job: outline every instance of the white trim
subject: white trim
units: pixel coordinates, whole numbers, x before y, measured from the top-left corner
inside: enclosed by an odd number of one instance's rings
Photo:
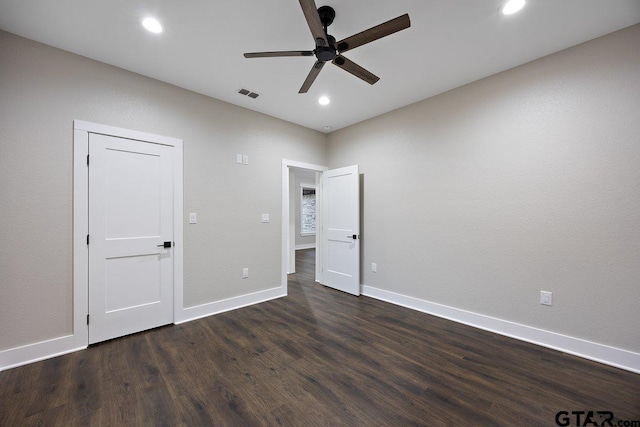
[[[86,349],[86,345],[84,346],[76,347],[75,343],[76,339],[73,334],[32,344],[0,351],[0,371],[6,370],[58,356],[84,349]]]
[[[292,244],[290,236],[291,233],[289,224],[290,216],[290,179],[289,172],[291,167],[312,170],[316,172],[322,172],[329,169],[325,166],[311,164],[292,160],[282,159],[282,213],[281,236],[281,286],[283,287],[285,296],[287,293],[287,272],[289,268],[291,253],[295,251],[292,250]],[[316,251],[316,268],[318,268],[320,251]],[[319,238],[321,233],[318,229],[322,227],[317,227],[317,235]],[[317,222],[321,224],[321,217],[317,217]],[[316,203],[322,203],[319,198]],[[316,280],[318,280],[318,275],[316,270]]]
[[[72,335],[53,339],[6,350],[0,352],[0,371],[55,357],[87,348],[87,345],[76,347],[77,336]],[[278,287],[252,293],[183,309],[178,314],[174,319],[174,324],[179,324],[260,303],[286,296],[286,290],[281,287]],[[84,334],[85,340],[88,334]]]
[[[296,221],[295,214],[296,208],[295,203],[296,195],[294,185],[296,177],[295,171],[291,168],[289,168],[289,183],[290,187],[289,196],[289,212],[288,210],[289,218],[289,251],[287,255],[287,274],[294,274],[296,265],[295,261],[296,257],[295,255],[296,229]]]
[[[300,244],[295,246],[295,250],[316,249],[316,244],[314,243],[310,243],[308,244]]]
[[[323,172],[316,172],[316,225],[316,244],[315,281],[319,283],[323,283],[323,263],[322,258],[323,240],[323,196],[322,198],[323,190],[322,178]]]
[[[73,316],[73,348],[88,347],[88,327],[86,323],[86,316],[88,312],[88,249],[86,243],[86,236],[88,232],[88,171],[86,160],[89,150],[89,133],[101,134],[159,144],[173,146],[175,150],[174,155],[174,237],[174,299],[173,316],[175,321],[177,312],[182,310],[183,302],[183,140],[175,138],[77,120],[74,120],[74,133],[73,210],[74,214],[73,223],[74,236],[73,241],[73,299],[74,303]],[[52,349],[51,354],[59,353]]]
[[[184,227],[184,152],[182,140],[177,140],[180,144],[175,146],[176,148],[174,155],[174,187],[179,189],[174,191],[174,255],[174,314],[173,312],[174,323],[178,318],[184,307]]]
[[[428,301],[368,286],[362,284],[362,294],[366,296],[422,312],[509,337],[566,353],[640,374],[640,354],[626,350],[613,347],[520,324]]]
[[[286,288],[278,287],[249,294],[234,297],[222,300],[191,307],[183,309],[178,319],[176,319],[175,324],[179,324],[217,314],[264,302],[286,296]]]
[[[73,165],[73,329],[72,334],[74,341],[72,348],[88,347],[88,326],[86,320],[88,312],[88,248],[86,241],[89,227],[88,214],[88,173],[86,161],[88,153],[89,133],[85,130],[75,128],[77,121],[74,121],[73,148],[74,152]],[[53,349],[49,353],[54,354],[59,353]],[[79,122],[84,125],[84,122]]]
[[[74,120],[74,130],[81,130],[86,132],[118,137],[166,145],[183,147],[182,146],[183,141],[181,139],[143,132],[94,123],[78,120]]]
[[[73,145],[73,261],[73,307],[72,334],[5,350],[0,352],[0,371],[54,357],[87,348],[88,344],[88,328],[86,322],[86,315],[88,311],[88,251],[86,243],[86,236],[88,232],[88,175],[86,162],[88,151],[88,132],[93,129],[98,133],[109,133],[116,128],[74,120]],[[133,139],[140,139],[142,133],[131,131],[129,137]]]
[[[320,172],[328,170],[328,167],[320,165],[313,164],[292,160],[282,159],[282,163],[287,167],[291,167],[303,169],[307,169]]]

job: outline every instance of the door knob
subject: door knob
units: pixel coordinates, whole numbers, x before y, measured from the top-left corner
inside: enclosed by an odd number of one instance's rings
[[[172,242],[170,241],[165,241],[163,244],[157,245],[157,247],[170,248],[172,247]]]

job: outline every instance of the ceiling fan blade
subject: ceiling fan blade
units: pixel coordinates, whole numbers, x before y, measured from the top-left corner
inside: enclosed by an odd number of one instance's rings
[[[319,16],[314,0],[299,0],[301,6],[307,22],[313,36],[315,40],[316,46],[328,46],[328,43],[325,31]]]
[[[372,85],[378,81],[380,78],[352,61],[341,55],[332,61],[334,65],[335,65],[350,73],[359,78]]]
[[[326,62],[316,61],[299,91],[300,94],[307,93],[309,89],[317,77]]]
[[[313,51],[276,51],[274,52],[263,52],[245,53],[244,56],[246,58],[253,58],[274,57],[285,57],[308,56],[313,56]]]
[[[340,53],[350,50],[394,33],[410,27],[410,19],[408,14],[403,15],[381,24],[337,42],[337,48]]]

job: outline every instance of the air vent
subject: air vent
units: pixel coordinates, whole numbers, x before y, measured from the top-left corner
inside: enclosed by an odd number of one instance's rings
[[[259,94],[243,88],[238,91],[239,94],[247,96],[251,98],[256,99],[259,95]]]

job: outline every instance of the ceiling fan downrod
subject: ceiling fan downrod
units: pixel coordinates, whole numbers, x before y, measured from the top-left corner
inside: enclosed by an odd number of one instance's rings
[[[336,38],[328,34],[328,28],[334,21],[336,14],[335,10],[329,6],[321,6],[317,11],[325,33],[328,44],[328,46],[317,45],[314,53],[318,61],[325,62],[333,61],[337,56]]]

